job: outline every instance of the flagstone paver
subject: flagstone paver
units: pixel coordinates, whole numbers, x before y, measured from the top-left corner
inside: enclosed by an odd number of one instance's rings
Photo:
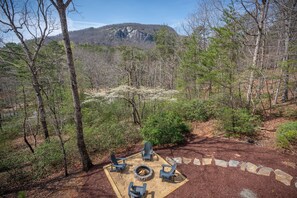
[[[192,159],[183,157],[183,163],[187,164],[191,163]]]
[[[212,158],[202,158],[202,165],[211,165],[212,161]]]
[[[217,159],[215,159],[215,165],[222,167],[227,167],[228,166],[228,162],[223,160]]]
[[[201,163],[199,159],[195,158],[193,162],[194,165],[201,165]]]
[[[176,157],[172,159],[178,164],[182,164],[182,158],[180,157]]]
[[[246,169],[246,162],[242,162],[240,165],[240,170],[245,171]]]
[[[270,176],[270,173],[273,172],[273,169],[268,167],[261,167],[257,173],[258,175],[269,176]]]
[[[291,182],[291,181],[293,178],[292,176],[288,174],[281,170],[277,169],[273,172],[275,173],[275,178],[276,180],[281,182],[288,186],[290,186]]]
[[[240,197],[243,198],[257,198],[257,195],[252,191],[248,189],[243,189],[240,193]]]
[[[237,166],[241,163],[238,161],[234,160],[230,160],[228,164],[230,168],[231,167],[239,167]]]
[[[246,170],[251,173],[257,174],[257,172],[258,166],[252,163],[248,162],[246,164]]]

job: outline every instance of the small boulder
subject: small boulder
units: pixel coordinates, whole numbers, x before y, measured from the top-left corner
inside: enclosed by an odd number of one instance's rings
[[[200,160],[196,158],[195,158],[193,162],[194,165],[201,165]]]
[[[274,170],[272,168],[266,167],[261,167],[257,173],[258,175],[269,176],[270,176],[270,173]]]
[[[181,164],[182,162],[182,158],[180,157],[176,157],[172,159],[176,162],[174,163]]]
[[[240,197],[243,198],[257,198],[257,195],[252,191],[248,189],[243,189],[240,193]]]
[[[278,169],[277,168],[274,172],[275,174],[275,178],[276,180],[281,182],[288,186],[290,186],[291,182],[291,181],[293,178],[292,176],[286,173],[285,172]]]
[[[246,169],[246,162],[242,162],[240,165],[240,170],[245,171]]]
[[[184,164],[188,164],[191,163],[192,160],[189,158],[187,158],[183,157],[183,162]]]
[[[211,165],[212,161],[212,158],[202,158],[202,165]]]
[[[237,166],[241,163],[238,161],[234,160],[230,160],[228,164],[230,168],[231,167],[239,167]]]
[[[246,170],[251,173],[257,174],[257,172],[258,166],[252,163],[248,162],[246,164]]]
[[[227,162],[223,160],[215,159],[215,165],[222,167],[227,167],[228,166],[228,162]]]

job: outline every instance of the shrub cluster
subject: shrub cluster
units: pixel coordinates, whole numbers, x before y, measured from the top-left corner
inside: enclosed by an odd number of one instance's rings
[[[62,169],[63,165],[62,160],[63,160],[63,156],[60,145],[58,140],[53,139],[49,142],[45,142],[38,146],[35,150],[35,152],[32,160],[33,162],[33,168],[35,176],[36,178],[46,176],[52,173],[56,170],[58,170]]]
[[[138,142],[141,138],[139,131],[135,126],[133,126],[127,117],[127,113],[125,113],[131,109],[125,109],[127,108],[124,104],[118,101],[115,101],[111,103],[99,102],[86,105],[83,110],[84,114],[84,132],[86,144],[90,151],[104,151],[108,150],[110,151],[120,147]]]
[[[242,109],[242,108],[238,109],[226,108],[222,108],[217,115],[220,121],[222,127],[230,136],[235,135],[240,135],[253,136],[255,135],[256,127],[260,124],[260,120],[259,117],[252,114],[246,109]]]
[[[30,172],[24,168],[28,159],[28,155],[27,152],[21,150],[17,152],[11,152],[13,151],[9,149],[11,148],[4,148],[0,146],[0,151],[1,149],[0,156],[0,169],[1,177],[4,177],[3,178],[0,184],[0,188],[8,182],[9,183],[16,183],[25,182],[29,180],[30,180]],[[6,182],[5,180],[6,177]]]
[[[294,144],[296,144],[297,140],[297,121],[293,122],[291,122],[285,123],[278,127],[277,132],[277,145],[280,147],[288,149]]]
[[[211,102],[209,101],[196,100],[193,100],[189,101],[182,101],[177,104],[178,106],[176,109],[177,113],[185,119],[191,121],[206,121],[210,118],[212,117],[213,113],[212,114]]]
[[[148,118],[144,124],[143,128],[141,129],[141,133],[143,137],[145,140],[150,142],[155,145],[160,145],[172,143],[182,143],[185,139],[185,134],[189,132],[189,128],[188,127],[183,121],[180,116],[175,113],[171,112],[163,112],[153,115],[152,115]]]

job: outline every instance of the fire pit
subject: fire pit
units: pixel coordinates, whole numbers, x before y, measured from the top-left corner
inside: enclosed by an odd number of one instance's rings
[[[134,177],[139,180],[142,181],[146,181],[152,178],[153,174],[153,168],[152,170],[149,166],[142,164],[143,165],[139,165],[135,167],[134,172]]]

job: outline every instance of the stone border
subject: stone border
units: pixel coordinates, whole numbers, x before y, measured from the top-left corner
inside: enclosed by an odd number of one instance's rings
[[[213,158],[202,158],[201,160],[197,158],[194,158],[194,160],[190,159],[192,158],[178,157],[173,157],[175,158],[166,157],[166,160],[169,161],[177,162],[177,161],[181,164],[184,162],[186,165],[193,161],[194,165],[198,166],[202,165],[204,166],[213,164],[212,162],[214,161],[214,165],[217,166],[227,168],[227,167],[234,168],[238,168],[242,171],[247,171],[247,172],[263,176],[270,176],[272,171],[275,175],[275,180],[276,180],[282,183],[287,186],[291,186],[292,183],[297,189],[297,177],[295,177],[295,182],[293,181],[294,177],[287,173],[279,169],[277,169],[273,170],[272,168],[254,164],[250,162],[239,161],[231,159],[232,160],[227,161],[219,159]]]

